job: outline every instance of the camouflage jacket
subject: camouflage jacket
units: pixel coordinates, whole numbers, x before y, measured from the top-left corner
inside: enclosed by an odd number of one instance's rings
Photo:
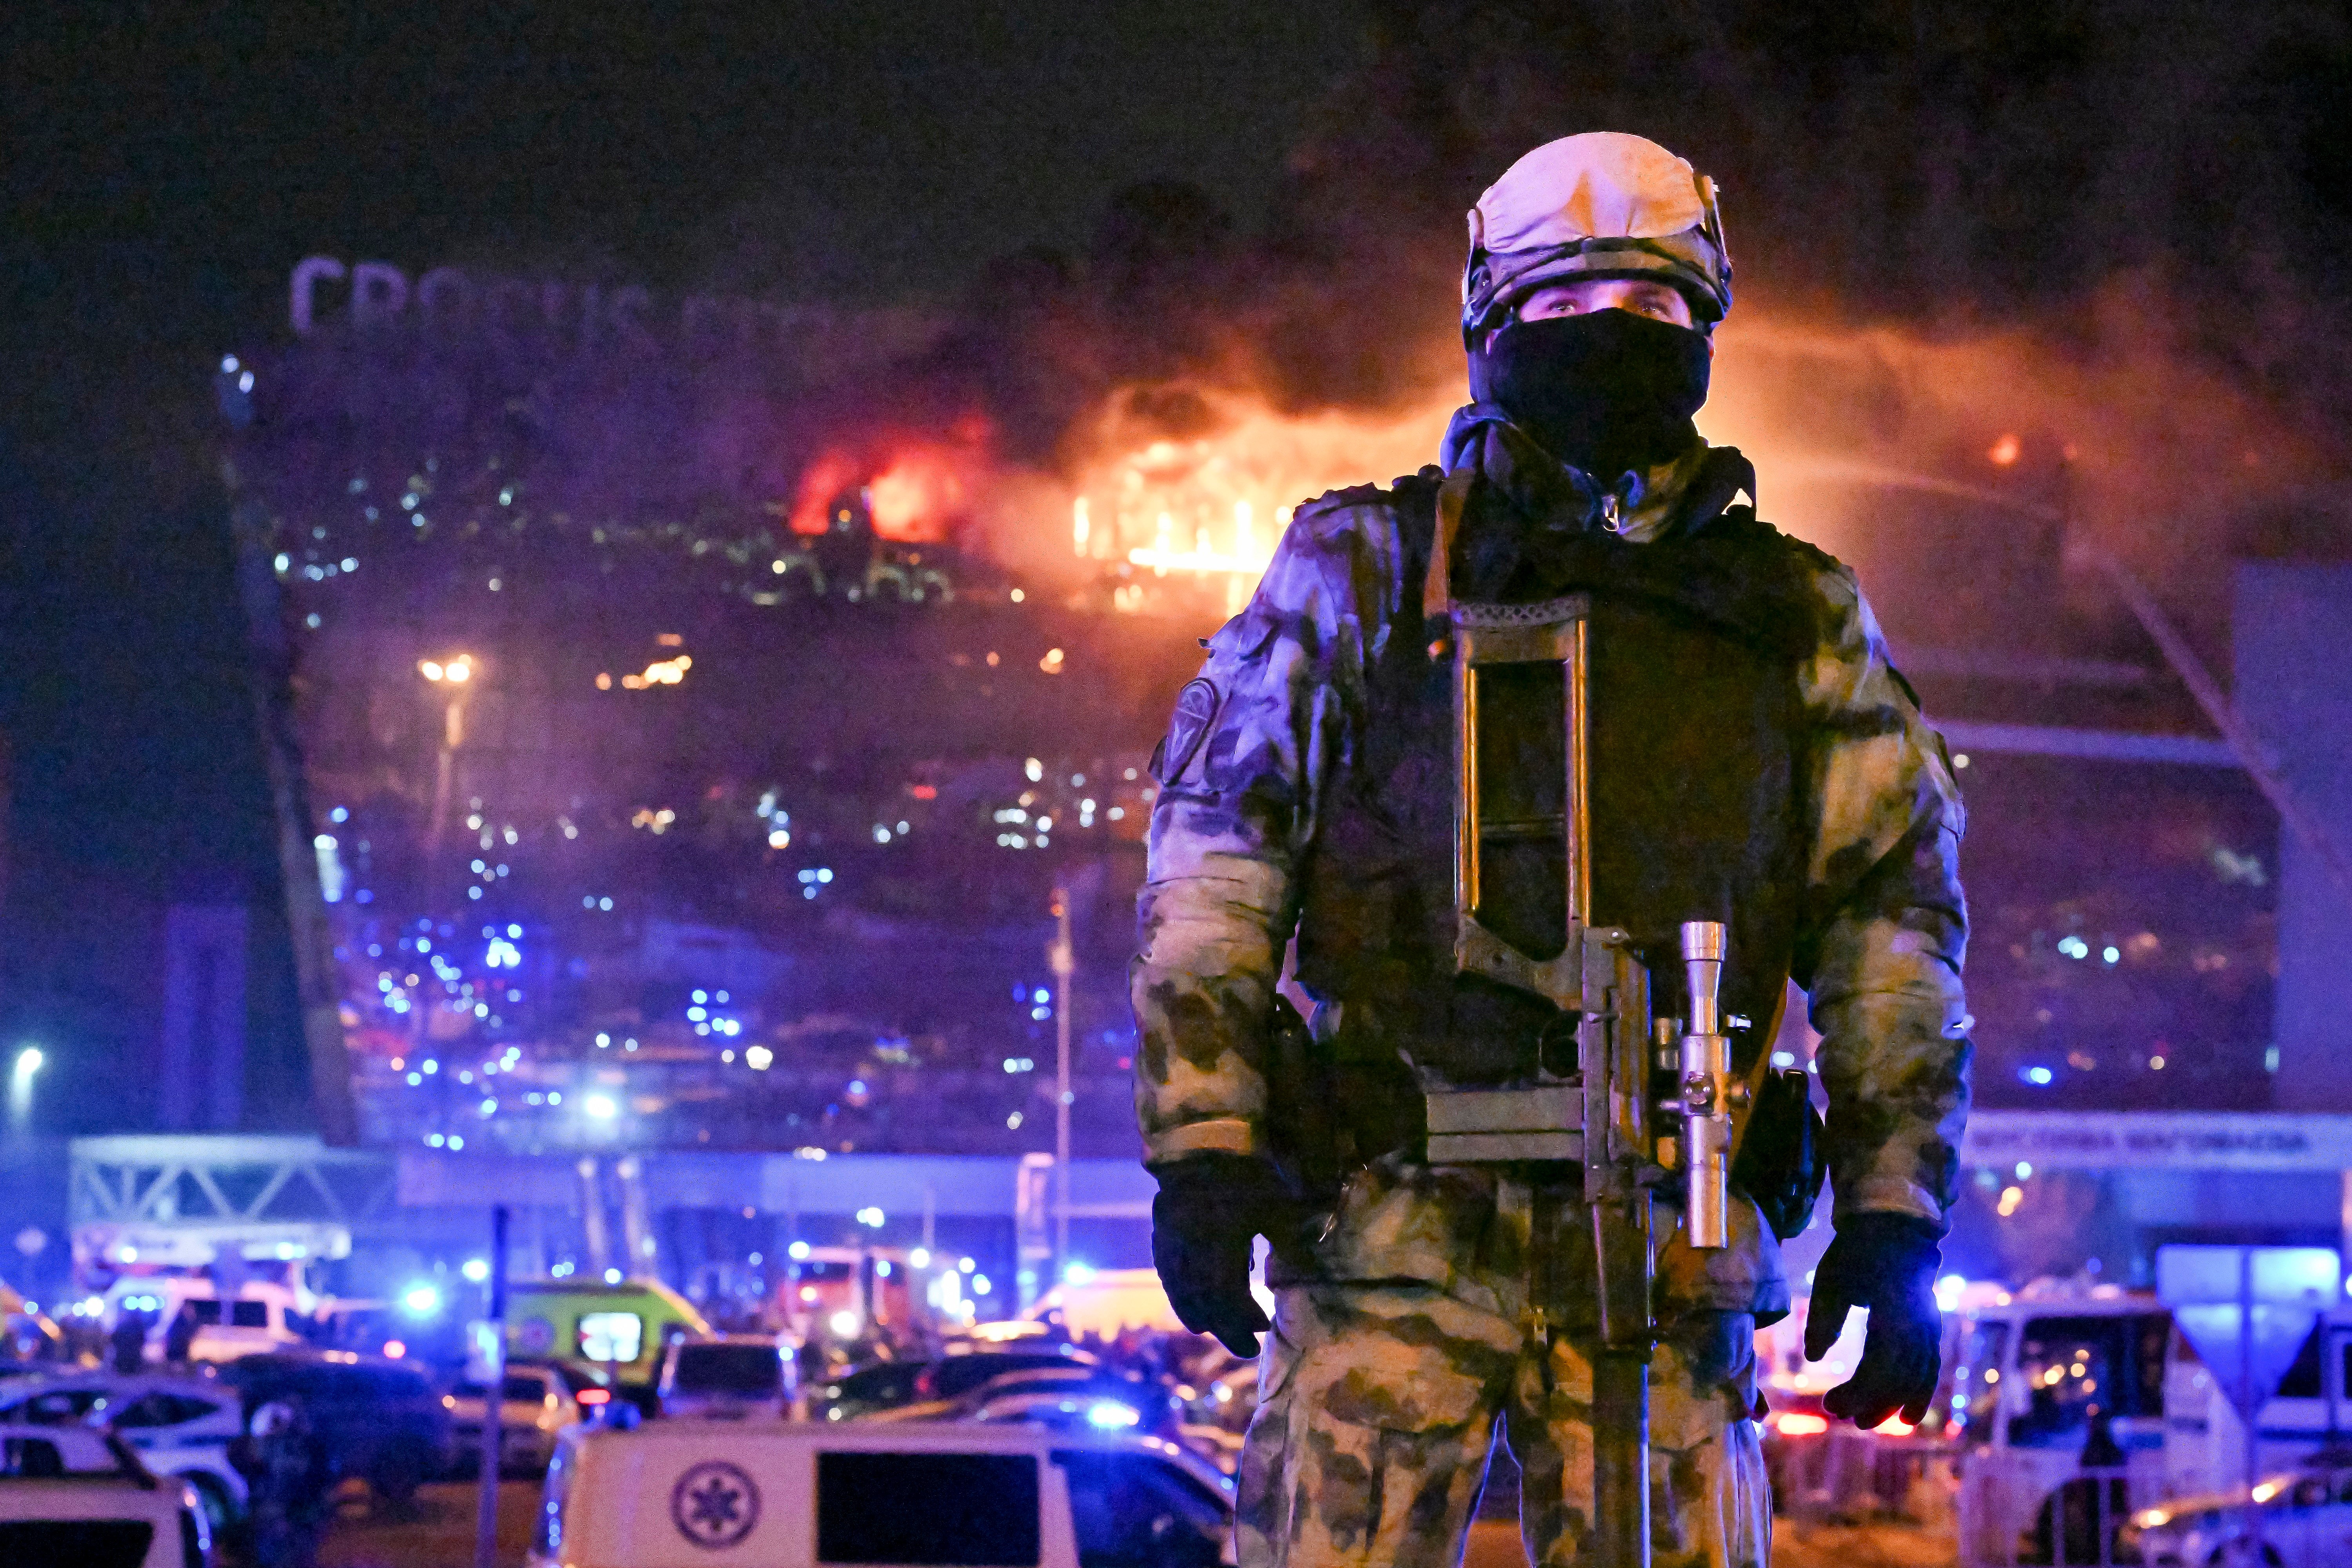
[[[1134,1088],[1150,1165],[1213,1150],[1251,1155],[1265,1149],[1267,1021],[1297,911],[1297,871],[1316,837],[1327,784],[1350,752],[1365,716],[1366,677],[1407,594],[1399,510],[1389,493],[1369,488],[1333,493],[1298,510],[1249,606],[1212,638],[1202,675],[1219,698],[1204,733],[1180,710],[1152,820],[1130,994],[1141,1037]],[[1811,731],[1805,745],[1811,803],[1808,908],[1832,911],[1801,938],[1819,1069],[1828,1096],[1828,1157],[1839,1212],[1900,1211],[1940,1223],[1956,1195],[1958,1146],[1969,1103],[1969,1046],[1960,983],[1967,922],[1957,862],[1964,814],[1945,750],[1898,672],[1851,571],[1807,550],[1825,633],[1798,675]],[[1447,443],[1448,468],[1470,462],[1506,493],[1528,488],[1531,466],[1562,473],[1491,409],[1458,413]],[[1687,464],[1622,496],[1633,540],[1656,535]]]

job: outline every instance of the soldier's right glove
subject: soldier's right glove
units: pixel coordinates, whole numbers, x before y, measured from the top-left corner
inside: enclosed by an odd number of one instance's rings
[[[1940,1257],[1937,1227],[1918,1216],[1892,1213],[1862,1213],[1837,1221],[1836,1236],[1816,1268],[1805,1333],[1805,1357],[1816,1361],[1829,1352],[1854,1306],[1868,1310],[1863,1354],[1852,1379],[1827,1393],[1823,1406],[1832,1417],[1851,1418],[1864,1429],[1874,1428],[1898,1411],[1913,1426],[1925,1418],[1939,1375],[1941,1318],[1933,1291]]]
[[[1207,1152],[1154,1169],[1160,1189],[1153,1203],[1153,1264],[1178,1318],[1192,1331],[1213,1335],[1237,1357],[1255,1358],[1259,1349],[1257,1336],[1272,1326],[1250,1290],[1249,1277],[1255,1236],[1275,1233],[1293,1205],[1276,1171],[1261,1160],[1223,1152]]]

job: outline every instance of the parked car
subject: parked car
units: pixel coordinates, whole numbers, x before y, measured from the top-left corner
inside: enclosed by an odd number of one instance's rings
[[[810,1389],[811,1415],[841,1421],[918,1402],[954,1398],[992,1377],[1010,1372],[1055,1367],[1093,1367],[1099,1363],[1092,1354],[1066,1345],[1043,1345],[1017,1350],[971,1349],[931,1360],[874,1360],[852,1366]]]
[[[1100,1366],[1052,1366],[1003,1373],[965,1391],[960,1397],[922,1402],[873,1414],[863,1419],[877,1422],[945,1420],[1003,1421],[1034,1418],[1051,1425],[1132,1431],[1171,1438],[1181,1431],[1181,1405],[1172,1392],[1161,1384],[1127,1376]]]
[[[187,1483],[156,1477],[128,1445],[110,1434],[74,1426],[35,1427],[0,1424],[0,1562],[11,1564],[70,1564],[72,1568],[210,1568],[213,1535],[201,1500]]]
[[[680,1536],[697,1559],[782,1563],[884,1563],[906,1565],[1016,1563],[1045,1568],[1105,1568],[1146,1564],[1202,1568],[1230,1560],[1230,1492],[1213,1468],[1161,1440],[1118,1436],[1076,1440],[1019,1425],[728,1422],[688,1417],[653,1423],[634,1431],[583,1426],[565,1433],[550,1473],[530,1560],[533,1568],[628,1568],[679,1562]]]
[[[247,1500],[247,1480],[228,1459],[228,1446],[244,1431],[238,1392],[209,1377],[157,1373],[121,1374],[105,1371],[88,1371],[0,1384],[0,1423],[40,1426],[80,1426],[110,1428],[139,1454],[146,1467],[159,1475],[185,1480],[196,1489],[211,1526],[217,1531],[242,1515]]]
[[[666,1416],[699,1415],[730,1418],[761,1415],[782,1418],[790,1414],[797,1393],[797,1358],[784,1342],[773,1335],[713,1334],[687,1336],[673,1342],[664,1361],[657,1390],[661,1413]]]
[[[913,1395],[919,1400],[951,1400],[992,1379],[1010,1373],[1051,1369],[1094,1368],[1101,1365],[1097,1356],[1066,1344],[1013,1350],[975,1349],[945,1356],[930,1363],[917,1375]]]
[[[855,1363],[808,1385],[810,1415],[837,1421],[914,1401],[916,1380],[929,1365],[927,1361],[881,1359]]]
[[[580,1388],[593,1387],[600,1395],[607,1391],[584,1380],[576,1388],[572,1377],[553,1365],[515,1363],[507,1367],[500,1418],[500,1470],[542,1474],[552,1457],[560,1431],[584,1419]],[[457,1464],[461,1467],[478,1467],[487,1407],[487,1387],[471,1378],[459,1381],[441,1400],[450,1415]],[[589,1401],[590,1409],[603,1400]]]
[[[2253,1495],[2260,1506],[2261,1562],[2272,1568],[2335,1568],[2352,1560],[2352,1470],[2316,1466],[2304,1472],[2275,1475],[2256,1485]],[[2243,1488],[2235,1491],[2210,1493],[2167,1500],[2134,1514],[2116,1538],[2116,1561],[2144,1563],[2149,1568],[2196,1568],[2237,1563],[2248,1543]]]
[[[449,1410],[423,1371],[415,1365],[339,1350],[254,1354],[221,1367],[220,1381],[238,1391],[246,1421],[263,1405],[280,1399],[299,1400],[338,1475],[361,1478],[387,1500],[406,1501],[423,1481],[451,1469],[456,1453]]]
[[[1082,1566],[1088,1568],[1209,1568],[1235,1562],[1233,1525],[1234,1483],[1214,1464],[1175,1442],[1159,1438],[1114,1436],[1097,1430],[1062,1440],[1053,1451],[1054,1462],[1066,1477]]]

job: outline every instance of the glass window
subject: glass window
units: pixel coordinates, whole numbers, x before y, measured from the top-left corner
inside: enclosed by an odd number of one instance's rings
[[[1969,1321],[1961,1339],[1958,1363],[1953,1373],[1953,1395],[1959,1400],[1960,1427],[1965,1441],[1989,1441],[1994,1429],[1991,1422],[1998,1409],[2002,1361],[2007,1349],[2011,1325],[2005,1321]]]
[[[15,1423],[37,1426],[59,1426],[79,1423],[94,1409],[104,1405],[103,1392],[89,1389],[51,1391],[28,1397],[7,1413]]]
[[[828,1563],[936,1565],[940,1568],[1033,1568],[1040,1561],[1039,1481],[1035,1458],[1025,1455],[834,1451],[819,1454],[817,1468],[817,1560]]]
[[[215,1299],[196,1299],[189,1300],[186,1304],[191,1312],[193,1321],[201,1326],[217,1326],[222,1321],[220,1301]]]
[[[2164,1386],[2167,1347],[2170,1338],[2171,1327],[2169,1314],[2159,1312],[2138,1315],[2131,1320],[2137,1344],[2137,1402],[2126,1407],[2119,1407],[2119,1414],[2159,1418],[2164,1413]]]
[[[152,1524],[132,1520],[77,1520],[73,1521],[14,1521],[0,1522],[0,1561],[21,1563],[71,1563],[79,1568],[137,1568],[146,1561],[153,1535]]]
[[[47,1439],[9,1437],[0,1442],[0,1475],[26,1479],[45,1479],[63,1476],[67,1472],[63,1458],[56,1444]]]
[[[2274,1397],[2310,1400],[2323,1397],[2323,1342],[2325,1322],[2315,1326],[2301,1345],[2295,1359],[2281,1380]]]
[[[232,1326],[239,1328],[264,1329],[268,1327],[267,1301],[240,1300],[230,1303]]]
[[[721,1393],[751,1397],[772,1397],[782,1389],[782,1366],[781,1353],[773,1344],[736,1343],[707,1344],[680,1344],[676,1352],[673,1386],[679,1393]]]
[[[2016,1374],[2023,1381],[2028,1406],[2025,1414],[2011,1417],[2008,1431],[2011,1447],[2044,1448],[2081,1447],[2095,1417],[2118,1414],[2118,1374],[2124,1367],[2126,1320],[2117,1317],[2074,1316],[2029,1319],[2020,1334]]]
[[[164,1426],[176,1425],[189,1417],[181,1413],[183,1405],[193,1404],[170,1394],[152,1393],[133,1401],[112,1416],[112,1424],[122,1428]],[[199,1410],[210,1408],[199,1405]]]
[[[644,1339],[644,1321],[638,1314],[618,1311],[583,1313],[578,1321],[577,1331],[579,1355],[591,1362],[635,1362],[642,1352]]]

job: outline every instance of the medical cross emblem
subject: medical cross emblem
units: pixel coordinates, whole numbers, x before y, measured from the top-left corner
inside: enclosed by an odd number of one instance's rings
[[[670,1510],[675,1525],[682,1535],[699,1547],[715,1550],[731,1547],[745,1539],[757,1524],[760,1513],[760,1492],[750,1476],[737,1466],[722,1461],[708,1461],[693,1466],[679,1478],[673,1489]]]

